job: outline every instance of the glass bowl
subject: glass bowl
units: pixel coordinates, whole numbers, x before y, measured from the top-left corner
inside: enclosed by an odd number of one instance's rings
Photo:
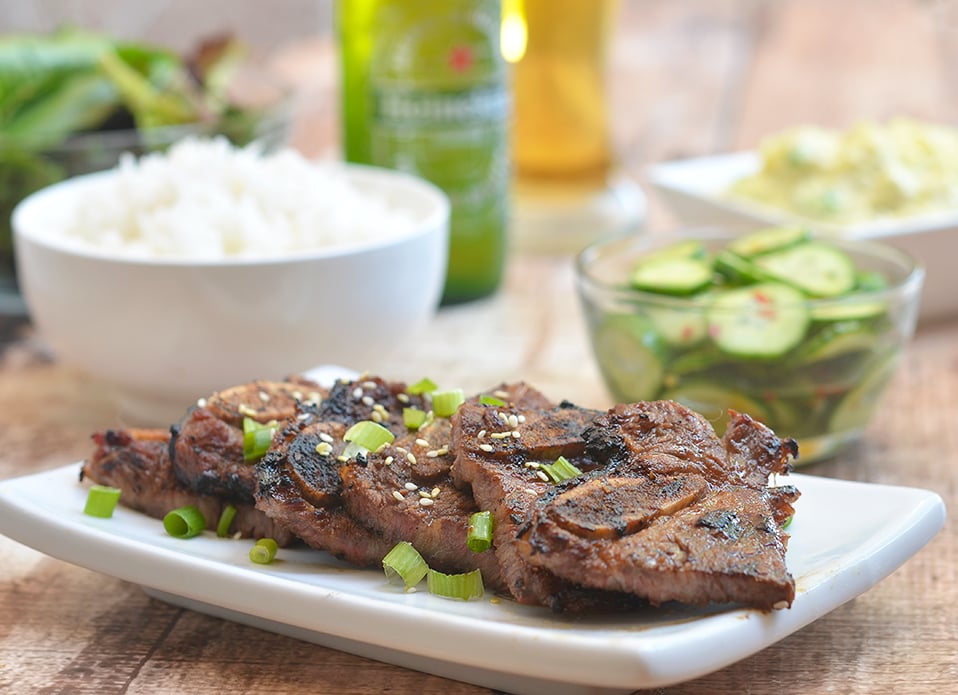
[[[915,331],[924,271],[913,258],[896,249],[874,241],[816,239],[845,253],[861,278],[878,273],[886,280],[882,289],[856,290],[835,298],[791,297],[771,319],[761,297],[729,303],[717,289],[686,296],[673,296],[634,289],[629,279],[637,263],[654,252],[682,241],[700,241],[707,251],[709,262],[741,233],[701,230],[660,237],[646,235],[598,242],[582,251],[576,259],[577,287],[597,363],[609,391],[620,402],[662,399],[674,399],[705,415],[722,435],[730,408],[762,420],[780,436],[798,439],[802,464],[828,457],[861,437],[899,361],[902,350]]]

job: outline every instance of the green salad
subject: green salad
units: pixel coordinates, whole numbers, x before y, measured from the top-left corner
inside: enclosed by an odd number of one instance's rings
[[[706,415],[722,433],[729,408],[752,415],[785,436],[814,438],[826,435],[841,437],[862,430],[879,395],[892,375],[902,340],[887,286],[889,279],[879,272],[857,267],[851,256],[838,245],[814,238],[801,228],[774,228],[739,237],[716,249],[693,240],[679,242],[643,256],[630,271],[629,288],[636,290],[634,299],[604,315],[592,317],[594,346],[603,376],[616,398],[626,402],[673,398]]]
[[[182,57],[159,46],[120,41],[98,34],[76,30],[65,30],[49,35],[7,35],[0,38],[0,273],[12,270],[10,214],[18,202],[33,191],[67,177],[114,166],[123,149],[138,154],[171,144],[178,126],[201,126],[201,134],[222,134],[236,144],[245,144],[256,137],[270,109],[266,105],[241,105],[233,88],[234,78],[246,58],[244,46],[229,37],[201,44],[193,56]],[[95,135],[114,134],[119,130],[136,136],[115,141]]]

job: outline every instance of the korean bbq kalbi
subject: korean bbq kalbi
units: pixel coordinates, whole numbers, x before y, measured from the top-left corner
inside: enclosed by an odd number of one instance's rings
[[[129,429],[95,433],[95,450],[81,468],[81,478],[122,489],[121,504],[158,519],[175,507],[193,503],[213,527],[227,504],[238,510],[230,532],[245,538],[273,537],[281,546],[304,544],[361,567],[376,567],[397,543],[410,542],[432,569],[450,574],[479,570],[485,587],[521,603],[569,613],[617,610],[663,602],[739,604],[766,610],[790,607],[796,585],[786,566],[787,526],[800,493],[791,485],[769,486],[799,453],[794,439],[783,439],[749,415],[732,411],[724,437],[719,438],[706,418],[674,401],[637,402],[600,412],[553,400],[526,383],[501,384],[456,403],[453,412],[438,413],[429,391],[366,375],[325,388],[306,379],[242,384],[197,401],[170,430]],[[470,549],[467,536],[472,516],[487,511],[492,521],[491,547],[480,552]],[[348,434],[367,422],[385,435],[373,449],[357,444]],[[260,450],[249,454],[250,431],[260,436]]]

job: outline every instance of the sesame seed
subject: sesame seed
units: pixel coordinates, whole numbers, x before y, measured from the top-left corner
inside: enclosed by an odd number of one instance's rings
[[[430,445],[429,441],[425,439],[421,438],[417,438],[415,441],[416,444],[421,447],[429,447]]]
[[[269,402],[270,400],[270,395],[264,391],[260,391],[259,390],[258,395],[261,401],[265,402]]]
[[[517,421],[521,424],[526,422],[526,416],[521,414],[517,416]]]
[[[440,488],[436,487],[435,487],[431,490],[430,494],[431,498],[437,498],[441,492]]]
[[[507,422],[507,418],[502,412],[496,411],[496,417],[502,422]]]
[[[197,406],[201,408],[205,407],[207,404],[207,399],[205,398],[199,398],[197,401]]]
[[[480,430],[477,436],[478,439],[481,439],[485,437],[487,433],[488,432],[484,429]]]
[[[241,414],[246,415],[252,417],[256,415],[257,411],[248,405],[243,403],[238,406],[238,410]]]
[[[377,386],[376,382],[367,380],[362,383],[362,387],[366,389],[373,389],[377,387]]]
[[[374,422],[379,423],[383,423],[383,418],[382,414],[378,411],[374,409],[371,414],[371,418]]]
[[[534,469],[538,469],[540,465],[538,462],[532,461],[530,461],[525,463],[526,467]]]
[[[780,610],[788,607],[788,602],[784,600],[777,602],[773,605],[773,609],[778,610]]]
[[[539,493],[538,491],[532,488],[525,488],[524,490],[527,494],[534,495],[538,495]]]
[[[315,446],[315,451],[322,456],[328,456],[332,451],[332,445],[327,442],[321,442]]]
[[[448,446],[444,446],[437,450],[437,455],[443,456],[448,454],[449,450]]]
[[[408,450],[401,446],[395,446],[396,450],[403,454],[407,454]]]
[[[333,437],[327,433],[323,432],[319,433],[319,438],[324,442],[326,442],[332,444],[334,441]]]
[[[513,429],[517,428],[519,423],[517,415],[513,414],[511,414],[508,419],[510,425]]]
[[[426,490],[420,489],[418,492],[419,496],[423,498],[430,497],[430,492]]]
[[[379,412],[385,416],[388,416],[388,412],[384,406],[379,403],[377,403],[372,406],[374,411]]]
[[[406,458],[409,463],[414,465],[418,462],[414,454],[410,452],[411,453],[407,453]]]
[[[296,419],[299,421],[304,421],[310,418],[312,413],[304,412],[302,413],[297,414]]]
[[[337,460],[341,462],[347,462],[349,459],[349,457],[345,455],[341,455],[337,457]]]
[[[493,605],[497,605],[501,602],[499,598],[500,597],[494,596],[489,599],[489,603]]]
[[[511,432],[511,436],[516,439],[520,438],[521,434],[519,430],[514,430]]]
[[[390,455],[386,457],[384,461],[384,465],[389,465],[394,461],[394,457]]]
[[[493,446],[488,444],[483,444],[478,447],[483,451],[488,452],[492,452],[493,450]]]
[[[511,436],[511,432],[495,432],[490,435],[490,438],[500,440],[498,439],[503,439]]]
[[[431,506],[434,504],[434,500],[430,498],[425,498],[425,497],[419,499],[419,504],[424,507]]]
[[[549,478],[545,472],[540,470],[536,470],[536,476],[541,480],[545,482],[548,482]]]
[[[429,458],[436,458],[440,455],[438,450],[430,450],[426,452],[426,457]]]
[[[398,501],[401,502],[404,500],[404,496],[400,491],[396,490],[392,492],[393,497]]]
[[[363,396],[361,400],[364,405],[371,407],[374,405],[375,401],[371,396],[365,395],[367,396]]]
[[[403,393],[401,393],[397,395],[397,400],[398,400],[402,403],[408,403],[410,400],[408,395]]]
[[[413,491],[417,489],[419,487],[414,483],[410,482],[406,482],[404,487],[408,490]]]
[[[352,392],[352,396],[357,399],[359,399],[363,396],[363,392],[361,388],[362,387],[356,387]]]
[[[493,395],[494,395],[499,398],[504,399],[508,397],[509,395],[507,391],[503,390],[499,389],[501,390],[496,390]]]

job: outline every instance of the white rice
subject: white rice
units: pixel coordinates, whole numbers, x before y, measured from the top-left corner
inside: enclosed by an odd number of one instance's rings
[[[357,187],[347,179],[341,168],[308,161],[292,148],[265,155],[256,145],[238,149],[223,138],[182,140],[163,154],[150,154],[138,159],[126,153],[112,176],[85,192],[76,210],[71,209],[65,235],[103,251],[129,257],[208,260],[272,257],[310,250],[357,245],[407,232],[414,223],[410,214]]]

